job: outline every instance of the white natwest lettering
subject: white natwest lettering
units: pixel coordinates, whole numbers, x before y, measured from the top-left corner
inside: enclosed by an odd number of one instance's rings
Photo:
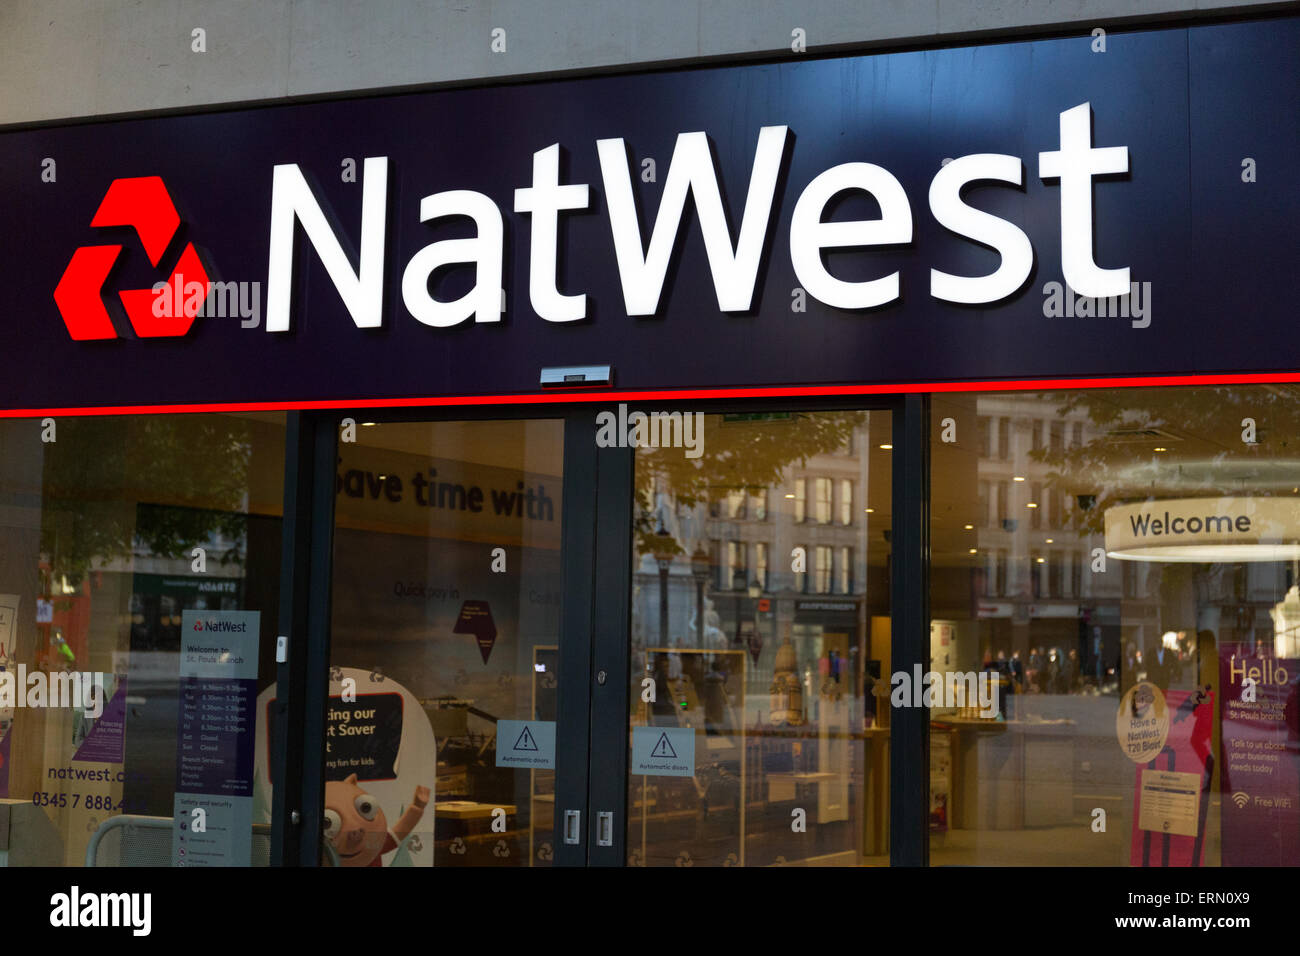
[[[737,240],[733,242],[707,134],[698,131],[679,134],[645,246],[624,139],[597,140],[596,145],[626,312],[630,317],[652,315],[658,310],[671,256],[678,243],[687,197],[693,198],[720,312],[745,312],[751,307],[775,204],[781,166],[791,140],[788,126],[771,126],[760,129]],[[826,249],[908,245],[913,240],[912,210],[902,184],[886,169],[864,161],[838,165],[813,177],[796,200],[790,223],[790,257],[796,277],[810,296],[834,308],[871,309],[896,301],[902,292],[898,270],[867,281],[843,281],[832,274],[820,254]],[[355,268],[298,164],[276,165],[273,172],[266,328],[273,333],[290,330],[295,234],[299,223],[358,328],[382,326],[388,158],[371,156],[364,161],[360,247]],[[433,327],[451,327],[467,320],[499,323],[504,305],[503,273],[505,230],[500,208],[489,196],[469,190],[450,190],[421,198],[420,222],[460,216],[474,221],[475,236],[435,241],[416,252],[402,273],[402,300],[413,319]],[[989,153],[960,156],[938,170],[927,196],[933,217],[950,232],[999,252],[1000,267],[985,276],[959,276],[931,269],[930,295],[945,302],[990,305],[1021,290],[1033,268],[1034,254],[1029,238],[1015,224],[965,204],[960,193],[968,184],[981,181],[1023,186],[1020,157]],[[1086,102],[1060,113],[1060,149],[1039,153],[1039,178],[1060,181],[1061,258],[1063,277],[1075,294],[1096,299],[1129,292],[1129,268],[1103,269],[1093,259],[1092,178],[1129,171],[1127,147],[1094,148],[1091,143],[1091,108]],[[560,184],[560,143],[534,152],[532,184],[515,190],[513,210],[531,219],[529,302],[537,315],[548,322],[570,322],[588,317],[587,295],[561,293],[557,273],[560,214],[590,207],[589,184]],[[828,204],[843,191],[868,192],[881,207],[879,219],[822,222]],[[431,275],[441,267],[464,264],[475,266],[475,287],[455,301],[436,300],[428,289]]]
[[[761,129],[737,246],[733,249],[707,136],[703,131],[679,134],[664,188],[648,251],[644,252],[623,139],[600,140],[597,145],[610,213],[611,226],[628,315],[650,315],[656,312],[668,263],[676,242],[688,192],[693,196],[721,312],[745,311],[750,307],[762,249],[766,237],[780,164],[788,137],[788,127],[780,126]]]
[[[270,244],[267,302],[267,331],[289,331],[294,248],[295,222],[300,222],[356,325],[362,328],[376,328],[382,325],[382,286],[386,216],[388,159],[384,157],[370,157],[364,162],[361,242],[358,271],[354,272],[340,243],[298,166],[293,164],[275,166],[273,173]]]

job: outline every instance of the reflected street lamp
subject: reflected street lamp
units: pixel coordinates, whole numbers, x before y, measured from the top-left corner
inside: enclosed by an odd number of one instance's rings
[[[659,625],[660,647],[668,648],[668,574],[676,549],[674,539],[664,526],[662,514],[661,513],[658,528],[655,533],[652,551],[658,568],[660,587],[659,616]]]
[[[730,581],[727,586],[732,593],[732,602],[734,621],[734,635],[731,643],[740,643],[742,639],[743,623],[743,608],[741,604],[742,591],[747,590],[743,572],[739,570],[735,570]]]
[[[697,645],[702,650],[704,645],[705,612],[704,601],[704,587],[710,572],[711,566],[709,554],[703,549],[702,545],[698,545],[691,557],[691,572],[696,585],[697,609]]]

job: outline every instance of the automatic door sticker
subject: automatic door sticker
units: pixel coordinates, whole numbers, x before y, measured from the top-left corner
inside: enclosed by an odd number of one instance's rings
[[[555,721],[525,720],[499,720],[497,726],[496,766],[526,769],[555,769]]]
[[[495,643],[497,632],[488,602],[476,600],[464,601],[452,633],[473,635],[478,645],[484,664],[486,664]]]
[[[631,773],[645,775],[693,777],[695,773],[695,730],[690,728],[635,727],[633,731]]]
[[[1128,759],[1140,764],[1153,760],[1163,749],[1169,734],[1170,720],[1164,693],[1154,684],[1144,681],[1130,688],[1121,701],[1116,719],[1117,735],[1121,747]]]

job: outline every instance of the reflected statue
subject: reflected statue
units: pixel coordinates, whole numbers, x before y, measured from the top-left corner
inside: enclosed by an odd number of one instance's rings
[[[775,725],[787,725],[796,726],[803,723],[803,689],[797,674],[797,659],[795,650],[787,634],[777,653],[774,665],[774,674],[770,689],[770,722]]]
[[[653,515],[656,527],[662,527],[674,538],[680,540],[681,536],[678,527],[678,518],[675,507],[670,502],[670,496],[663,492],[657,492]]]
[[[728,643],[726,636],[720,626],[720,617],[714,606],[713,600],[706,596],[704,600],[705,606],[703,648],[716,650],[727,649]],[[698,610],[692,609],[691,617],[688,625],[693,632],[698,633]]]
[[[680,540],[687,542],[693,542],[697,545],[702,544],[703,532],[703,524],[699,515],[700,508],[678,503],[677,508],[677,528],[680,535]],[[695,547],[691,547],[688,551],[693,551]]]

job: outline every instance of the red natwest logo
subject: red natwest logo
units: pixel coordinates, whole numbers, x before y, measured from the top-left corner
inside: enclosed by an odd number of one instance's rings
[[[92,227],[129,226],[135,228],[151,264],[156,267],[179,227],[180,218],[160,176],[114,179],[91,222]],[[121,245],[82,246],[76,250],[53,295],[70,336],[75,340],[112,339],[118,335],[102,299],[102,288],[121,251]],[[139,337],[181,336],[188,332],[202,304],[202,298],[191,299],[173,315],[157,316],[152,306],[156,295],[152,289],[130,289],[117,293],[134,330]],[[202,287],[204,298],[210,286],[207,274],[192,243],[187,243],[177,262],[170,279],[182,274]]]

